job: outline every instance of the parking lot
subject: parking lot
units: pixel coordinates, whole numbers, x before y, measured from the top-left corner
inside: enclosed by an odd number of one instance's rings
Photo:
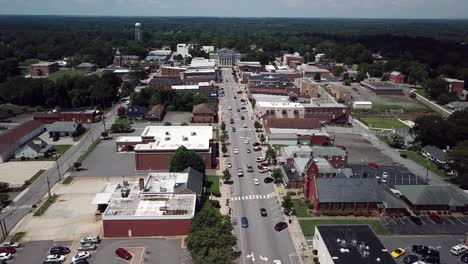
[[[442,224],[438,224],[428,216],[421,215],[420,217],[423,224],[421,225],[417,225],[411,221],[407,217],[391,218],[382,218],[382,223],[392,234],[407,235],[436,235],[434,234],[443,235],[462,235],[468,233],[468,216],[459,215],[459,214],[457,215],[440,215],[444,222]]]
[[[387,166],[383,165],[376,168],[370,166],[366,163],[359,164],[351,164],[347,165],[353,170],[354,177],[360,177],[362,174],[365,177],[370,177],[374,178],[377,177],[381,177],[385,171],[388,175],[387,184],[392,187],[395,185],[418,185],[427,184],[425,179],[410,172],[407,168],[399,166]]]
[[[72,244],[69,242],[55,242],[51,240],[43,240],[41,241],[34,241],[23,244],[20,248],[17,249],[17,253],[15,253],[13,259],[7,262],[8,263],[22,264],[25,263],[42,263],[42,260],[46,258],[49,249],[53,246],[58,246],[56,245],[65,246],[69,246]]]
[[[421,245],[430,246],[434,248],[440,252],[440,256],[441,264],[450,264],[461,263],[460,258],[451,254],[449,251],[451,247],[463,241],[464,236],[431,236],[381,236],[380,239],[384,245],[390,252],[400,247],[405,249],[406,253],[395,261],[398,263],[403,263],[404,257],[410,254],[414,254],[411,251],[412,245]]]

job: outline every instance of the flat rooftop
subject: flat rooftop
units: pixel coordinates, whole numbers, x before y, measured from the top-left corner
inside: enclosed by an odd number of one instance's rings
[[[259,107],[278,108],[304,108],[304,107],[301,103],[291,102],[271,102],[259,101],[261,102],[257,102],[257,106]]]
[[[174,193],[175,187],[183,184],[187,183],[189,175],[188,173],[181,173],[164,172],[160,173],[149,173],[145,181],[145,191],[151,193]]]
[[[199,86],[197,85],[173,85],[171,88],[171,89],[176,90],[195,90],[199,89]]]
[[[40,62],[38,63],[33,64],[30,66],[49,66],[55,64],[57,64],[57,62]]]
[[[166,151],[175,150],[182,145],[188,149],[197,150],[210,150],[210,143],[213,137],[213,128],[210,126],[147,126],[141,136],[144,137],[150,137],[154,138],[155,142],[144,144],[139,144],[135,146],[135,151]]]
[[[140,136],[121,136],[115,141],[118,142],[142,142],[142,137]]]
[[[185,71],[186,74],[193,73],[215,73],[215,69],[189,69]]]
[[[375,81],[363,81],[362,84],[371,89],[376,90],[385,90],[398,91],[402,91],[402,88],[393,84],[389,82]]]

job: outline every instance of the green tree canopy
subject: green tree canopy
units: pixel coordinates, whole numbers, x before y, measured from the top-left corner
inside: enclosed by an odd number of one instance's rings
[[[175,152],[171,158],[169,171],[174,172],[180,172],[184,171],[187,167],[191,167],[196,170],[200,172],[205,173],[205,163],[202,157],[192,150],[189,150],[183,146],[180,146]]]

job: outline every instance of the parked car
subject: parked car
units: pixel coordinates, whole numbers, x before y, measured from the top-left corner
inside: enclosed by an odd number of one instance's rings
[[[97,247],[95,243],[84,243],[86,244],[81,244],[81,245],[78,250],[79,251],[87,251],[96,250]]]
[[[265,173],[271,170],[270,169],[269,167],[264,167],[262,166],[258,169],[259,173]]]
[[[415,216],[410,216],[409,219],[414,223],[417,225],[422,225],[422,221],[419,217]]]
[[[463,254],[461,258],[460,257],[461,262],[466,263],[468,263],[468,253],[464,253],[466,254]]]
[[[264,183],[271,183],[275,180],[271,177],[267,177],[264,179]]]
[[[438,264],[440,263],[440,259],[439,255],[435,256],[436,255],[423,255],[421,258],[422,261],[426,263],[431,263]]]
[[[450,249],[450,253],[451,253],[456,256],[462,255],[463,254],[468,251],[468,247],[466,245],[462,244],[459,244],[454,246]]]
[[[89,243],[93,243],[97,244],[101,241],[99,236],[88,236],[90,237],[85,237],[80,240],[81,245],[82,244]]]
[[[259,146],[262,144],[259,142],[255,142],[251,145],[255,146]]]
[[[429,215],[431,219],[435,221],[435,222],[439,224],[443,224],[444,220],[436,213],[435,212],[431,212],[430,215]]]
[[[392,253],[391,251],[391,255],[393,258],[397,258],[401,256],[406,253],[405,249],[401,248],[399,248],[395,249]]]
[[[274,228],[276,231],[280,232],[288,227],[288,224],[285,222],[280,222],[276,224]]]
[[[73,255],[72,261],[74,262],[81,259],[86,259],[90,257],[90,253],[86,251],[82,252],[77,253],[74,257]]]
[[[265,160],[265,158],[263,157],[257,157],[256,160],[257,163],[264,162]]]
[[[260,208],[260,212],[261,216],[266,217],[267,216],[267,212],[265,208]]]
[[[9,253],[3,252],[5,253],[0,253],[0,260],[9,260],[12,258],[12,254],[10,253]]]
[[[70,249],[68,247],[60,246],[56,246],[49,249],[49,253],[52,255],[66,255],[70,253]]]
[[[73,264],[88,264],[90,263],[86,260],[88,259],[79,259],[75,261],[74,260]]]
[[[5,247],[0,247],[0,253],[8,253],[12,254],[16,253],[16,249],[14,247],[10,246],[3,246]]]
[[[412,251],[420,255],[424,255],[435,256],[439,257],[440,254],[439,251],[438,251],[433,248],[427,246],[421,245],[413,245],[412,247]]]
[[[263,148],[259,146],[255,146],[254,149],[254,151],[261,151],[262,149]]]
[[[115,253],[116,253],[117,256],[121,258],[126,260],[130,260],[132,257],[131,253],[129,253],[126,249],[122,248],[118,248]]]
[[[375,168],[378,168],[379,167],[376,163],[372,162],[370,162],[369,161],[368,166]]]
[[[20,243],[16,242],[4,242],[6,243],[2,243],[0,246],[1,247],[5,247],[10,246],[15,248],[19,248],[21,245]]]
[[[249,226],[247,217],[241,217],[241,225],[243,228],[247,228]]]
[[[62,262],[66,259],[64,255],[48,255],[46,258],[47,261],[49,261]]]
[[[254,172],[252,165],[247,165],[247,171],[250,172]]]
[[[414,255],[410,254],[412,255],[407,255],[403,260],[404,263],[407,264],[412,264],[418,261],[419,260],[418,256]]]
[[[259,185],[259,180],[255,178],[254,180],[254,184],[257,185]]]

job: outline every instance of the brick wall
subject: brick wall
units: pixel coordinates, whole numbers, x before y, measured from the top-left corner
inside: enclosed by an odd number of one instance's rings
[[[191,219],[167,219],[163,220],[103,220],[103,225],[104,237],[129,237],[129,230],[131,230],[131,234],[133,237],[152,236],[177,236],[188,235],[191,223]]]

